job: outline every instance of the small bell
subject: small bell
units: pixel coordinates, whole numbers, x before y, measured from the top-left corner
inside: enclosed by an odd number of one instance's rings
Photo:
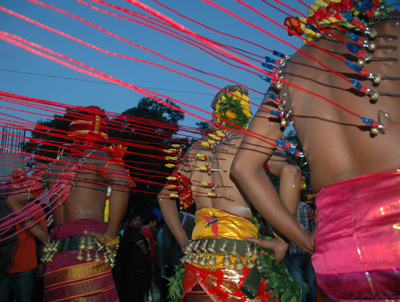
[[[208,239],[204,240],[206,241],[203,241],[199,247],[200,250],[205,252],[207,251]]]
[[[208,253],[205,253],[205,255],[199,259],[199,260],[198,264],[202,266],[206,266],[207,263],[206,260],[208,256]]]
[[[78,246],[80,250],[82,250],[86,249],[85,237],[81,237],[80,239],[79,246]]]
[[[195,241],[195,242],[193,246],[193,250],[197,251],[199,247],[200,243],[200,241]]]
[[[216,241],[214,240],[213,239],[209,245],[208,244],[207,250],[211,253],[215,253],[215,251]]]
[[[234,267],[239,270],[243,269],[243,268],[245,265],[242,260],[239,256],[237,256]]]
[[[86,250],[86,255],[85,260],[88,262],[92,261],[93,259],[90,251],[88,250]]]
[[[232,262],[229,257],[228,254],[225,254],[225,255],[222,262],[223,264],[224,265],[228,267],[232,264]]]
[[[188,255],[183,256],[180,261],[184,264],[185,263],[187,263],[191,264],[192,263],[192,259],[190,258],[192,258],[191,254],[186,254]]]
[[[233,246],[230,251],[230,255],[231,254],[235,256],[238,255],[238,250],[236,242],[234,242]]]
[[[84,259],[83,254],[81,249],[79,249],[79,251],[76,257],[77,260],[82,261]]]
[[[97,261],[101,261],[101,259],[97,251],[95,251],[95,254],[94,261],[99,262]]]
[[[229,242],[225,240],[221,245],[220,247],[220,251],[224,253],[228,253],[227,249],[228,243]]]
[[[207,261],[208,264],[212,266],[216,265],[215,254],[213,253]]]
[[[254,267],[255,266],[255,262],[248,256],[247,256],[246,260],[247,264],[246,262],[246,267],[250,269]]]
[[[248,243],[246,244],[245,255],[248,257],[250,257],[253,253],[249,244]]]
[[[370,95],[371,100],[376,101],[377,101],[379,97],[379,93],[378,92],[374,90],[368,89],[368,91]]]
[[[90,250],[94,250],[95,248],[95,247],[91,238],[88,238],[87,249]]]
[[[371,128],[371,133],[375,135],[377,135],[379,133],[379,129],[377,128]]]
[[[199,262],[199,254],[197,253],[194,257],[192,261],[193,263],[198,264]]]

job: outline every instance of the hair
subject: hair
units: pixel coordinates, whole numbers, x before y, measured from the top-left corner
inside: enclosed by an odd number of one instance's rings
[[[157,222],[158,220],[158,216],[153,212],[148,212],[145,216],[143,220],[143,225],[147,225],[151,222],[156,220]]]
[[[141,214],[137,212],[132,212],[134,213],[130,214],[128,221],[128,225],[134,218],[138,217],[142,217],[142,216]]]

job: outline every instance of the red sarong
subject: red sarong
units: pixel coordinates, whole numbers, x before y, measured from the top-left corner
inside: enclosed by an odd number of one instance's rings
[[[326,187],[317,195],[316,204],[318,212],[318,229],[315,239],[315,252],[312,258],[319,287],[333,300],[350,300],[354,301],[367,300],[381,301],[386,300],[396,301],[400,300],[400,170],[388,172],[364,175]]]
[[[119,300],[114,283],[110,264],[103,261],[80,261],[76,259],[78,252],[77,250],[59,252],[54,256],[53,261],[46,264],[44,278],[44,292],[46,301],[58,302],[59,301],[80,301],[76,298],[83,298],[82,301],[90,302],[99,301],[113,302]],[[64,225],[55,227],[51,233],[51,238],[65,238],[75,235],[84,235],[83,230],[89,230],[99,232],[106,232],[106,225],[97,220],[85,219],[70,222]]]

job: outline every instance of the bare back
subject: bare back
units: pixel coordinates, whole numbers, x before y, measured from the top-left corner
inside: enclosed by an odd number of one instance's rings
[[[288,93],[286,110],[291,110],[294,114],[294,126],[304,149],[311,171],[311,183],[314,190],[319,191],[322,187],[363,174],[393,170],[400,167],[400,97],[381,95],[376,102],[372,101],[369,96],[357,91],[352,84],[332,72],[328,71],[314,60],[301,53],[297,52],[290,60],[284,72],[284,79],[295,85],[323,96],[335,103],[358,115],[378,121],[378,110],[389,114],[390,122],[382,115],[382,123],[387,128],[383,134],[371,135],[370,127],[364,124],[359,117],[355,116],[324,100],[287,84],[283,92]],[[389,80],[384,77],[400,77],[400,62],[372,60],[363,67],[373,74],[379,73],[383,78],[378,86],[350,69],[346,64],[311,45],[304,45],[301,50],[321,61],[330,68],[350,79],[355,79],[368,88],[381,92],[400,94],[400,85],[399,80]],[[375,40],[375,45],[394,45],[393,49],[381,49],[377,47],[372,57],[392,57],[399,58],[399,25],[395,25],[396,20],[387,20],[379,23],[374,26],[378,33],[384,33],[397,35],[397,39],[389,40],[378,36]],[[356,57],[347,50],[346,46],[331,37],[326,37],[315,43],[322,48],[346,60],[356,63]],[[349,38],[346,34],[332,31],[336,35],[347,42]]]
[[[102,222],[104,221],[104,210],[108,185],[106,181],[103,177],[102,169],[110,157],[105,151],[95,151],[82,163],[83,167],[77,169],[73,180],[72,181],[74,189],[70,191],[69,196],[61,206],[56,201],[55,206],[58,206],[54,212],[54,220],[56,225],[62,225],[76,219],[96,219]],[[76,166],[86,156],[80,157],[74,157],[69,155],[62,158],[63,163],[59,163],[51,169],[49,180],[49,189],[53,188],[60,176],[67,173],[70,168]],[[52,200],[58,198],[56,195]]]
[[[249,206],[233,181],[230,174],[230,168],[234,157],[244,136],[233,132],[229,132],[235,137],[226,144],[218,144],[214,153],[210,150],[205,149],[198,145],[189,150],[186,159],[190,158],[191,171],[184,174],[191,179],[193,196],[197,209],[204,208],[214,208],[226,211],[233,214],[251,219],[252,217]],[[210,157],[209,168],[221,170],[226,172],[219,172],[217,171],[208,173],[200,170],[199,166],[205,166],[205,162],[200,160],[192,159],[199,153]],[[221,186],[214,189],[203,187],[200,182],[205,182],[215,184]],[[207,197],[207,193],[215,193],[221,196],[220,198]],[[201,138],[206,141],[207,137]]]

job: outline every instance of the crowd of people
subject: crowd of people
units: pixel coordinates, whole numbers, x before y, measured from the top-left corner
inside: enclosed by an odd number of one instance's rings
[[[400,120],[398,50],[399,13],[386,7],[385,1],[365,1],[357,7],[354,1],[317,1],[313,5],[311,15],[315,23],[303,28],[300,21],[290,18],[286,21],[294,33],[313,35],[298,53],[280,60],[275,79],[254,118],[249,107],[249,90],[238,85],[226,86],[212,99],[213,118],[209,131],[180,158],[176,168],[165,187],[157,194],[165,225],[156,235],[159,218],[153,213],[145,214],[131,213],[122,232],[132,180],[126,170],[120,153],[109,152],[99,143],[107,139],[106,126],[99,108],[91,107],[89,113],[70,123],[70,135],[73,142],[56,161],[21,181],[12,181],[5,203],[12,213],[18,227],[30,231],[18,235],[17,251],[22,236],[35,237],[44,246],[41,258],[45,263],[43,292],[46,301],[149,301],[153,281],[165,294],[165,286],[160,277],[182,278],[182,301],[278,301],[289,295],[295,299],[306,299],[302,283],[308,283],[309,301],[316,301],[314,274],[324,298],[332,300],[400,300],[399,246]],[[315,201],[318,215],[314,226],[307,217],[310,211],[304,203],[300,203],[301,175],[298,165],[275,148],[277,144],[289,122],[293,122],[310,168],[311,186],[317,194]],[[55,227],[50,232],[34,218],[41,204],[27,204],[36,190],[48,190],[51,197]],[[354,56],[355,63],[342,64],[337,57],[350,58],[349,45],[355,37],[344,32],[357,28],[366,45],[378,45],[380,50],[390,49],[390,58],[387,51],[377,51],[373,55],[357,52]],[[1,276],[0,293],[21,274],[33,281],[35,260],[21,272],[16,262]],[[293,293],[271,274],[285,278],[280,265],[265,266],[261,258],[270,264],[282,261],[297,280],[300,290]],[[271,226],[272,238],[260,238],[252,216],[255,209]],[[108,222],[104,224],[104,212],[108,187],[111,187]],[[276,189],[267,175],[266,169],[280,178],[280,188]],[[174,275],[173,268],[178,263],[181,258],[185,271],[183,276]],[[368,72],[359,73],[354,65],[368,61]],[[183,209],[195,205],[194,217],[179,211],[179,204]],[[343,20],[339,16],[346,10],[355,14]],[[363,24],[352,21],[365,15]],[[372,121],[371,116],[378,116],[378,122]],[[391,119],[381,121],[381,114]]]

